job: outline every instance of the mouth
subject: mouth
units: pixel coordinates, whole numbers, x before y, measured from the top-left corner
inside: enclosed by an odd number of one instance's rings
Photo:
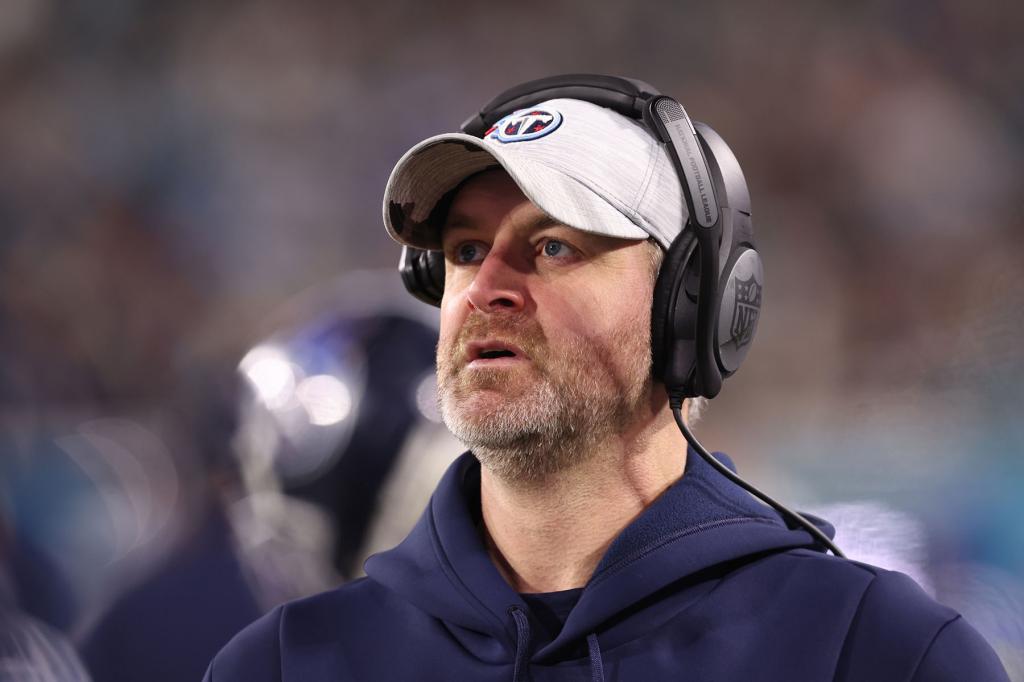
[[[513,344],[498,340],[490,339],[472,342],[466,348],[467,366],[476,367],[505,365],[528,359],[524,352]]]

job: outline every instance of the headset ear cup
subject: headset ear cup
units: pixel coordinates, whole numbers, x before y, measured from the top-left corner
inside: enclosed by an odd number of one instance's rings
[[[757,329],[762,305],[764,282],[764,272],[761,258],[755,249],[743,247],[736,250],[727,262],[721,287],[722,295],[720,303],[715,349],[717,362],[723,376],[729,376],[739,369],[749,350]]]
[[[423,267],[426,279],[428,280],[432,299],[439,308],[443,296],[445,284],[445,261],[443,252],[439,251],[426,251],[422,258]]]
[[[403,246],[399,264],[399,269],[403,283],[407,291],[420,300],[434,306],[440,306],[444,291],[445,265],[443,254],[438,251],[429,251],[407,246]]]
[[[669,392],[686,397],[694,395],[694,373],[696,365],[696,335],[699,258],[695,258],[697,240],[692,230],[687,228],[676,237],[664,257],[654,288],[651,318],[652,370],[653,378],[664,383]]]

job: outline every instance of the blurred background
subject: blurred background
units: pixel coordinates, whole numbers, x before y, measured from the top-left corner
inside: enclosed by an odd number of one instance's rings
[[[1024,680],[1024,185],[1024,5],[946,0],[855,3],[654,0],[521,3],[135,0],[5,0],[0,6],[0,607],[49,632],[55,651],[74,645],[96,680],[199,678],[210,655],[236,630],[274,604],[357,575],[364,554],[397,540],[420,511],[433,481],[459,448],[436,422],[429,371],[436,328],[433,311],[403,296],[393,271],[399,251],[382,227],[380,202],[389,169],[412,143],[456,126],[500,90],[524,80],[567,71],[638,76],[674,96],[727,139],[745,169],[768,276],[760,333],[743,369],[708,408],[697,432],[710,447],[730,453],[747,477],[782,499],[835,521],[847,555],[908,572],[936,597],[963,612],[997,650],[1014,680]]]

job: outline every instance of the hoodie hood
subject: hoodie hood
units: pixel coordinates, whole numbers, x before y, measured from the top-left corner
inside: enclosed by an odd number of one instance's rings
[[[683,476],[669,488],[613,541],[555,639],[533,643],[529,657],[532,662],[549,662],[586,655],[588,639],[598,635],[601,648],[608,649],[649,631],[713,587],[716,567],[756,560],[760,555],[796,548],[818,548],[807,531],[789,529],[779,515],[721,476],[691,448]],[[501,662],[523,653],[521,615],[530,611],[522,599],[504,580],[488,555],[480,530],[480,465],[471,453],[465,453],[450,466],[413,532],[395,549],[370,557],[365,566],[368,577],[440,620],[465,647],[483,660]],[[808,517],[831,538],[835,530],[822,520]],[[728,457],[715,452],[717,458],[733,469]],[[589,643],[592,657],[597,642]]]

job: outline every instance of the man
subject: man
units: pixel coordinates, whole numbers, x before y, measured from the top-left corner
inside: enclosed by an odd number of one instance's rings
[[[694,228],[674,160],[646,126],[615,111],[579,99],[557,98],[526,103],[478,138],[456,134],[427,139],[399,160],[385,192],[385,222],[391,235],[407,246],[444,251],[444,274],[437,370],[441,408],[447,426],[472,449],[450,467],[419,523],[401,545],[366,562],[367,578],[326,594],[279,608],[242,632],[213,661],[206,679],[218,682],[241,680],[1006,680],[994,652],[958,614],[932,601],[906,576],[824,554],[818,540],[749,496],[690,450],[677,429],[662,372],[652,374],[652,305],[677,246]]]

